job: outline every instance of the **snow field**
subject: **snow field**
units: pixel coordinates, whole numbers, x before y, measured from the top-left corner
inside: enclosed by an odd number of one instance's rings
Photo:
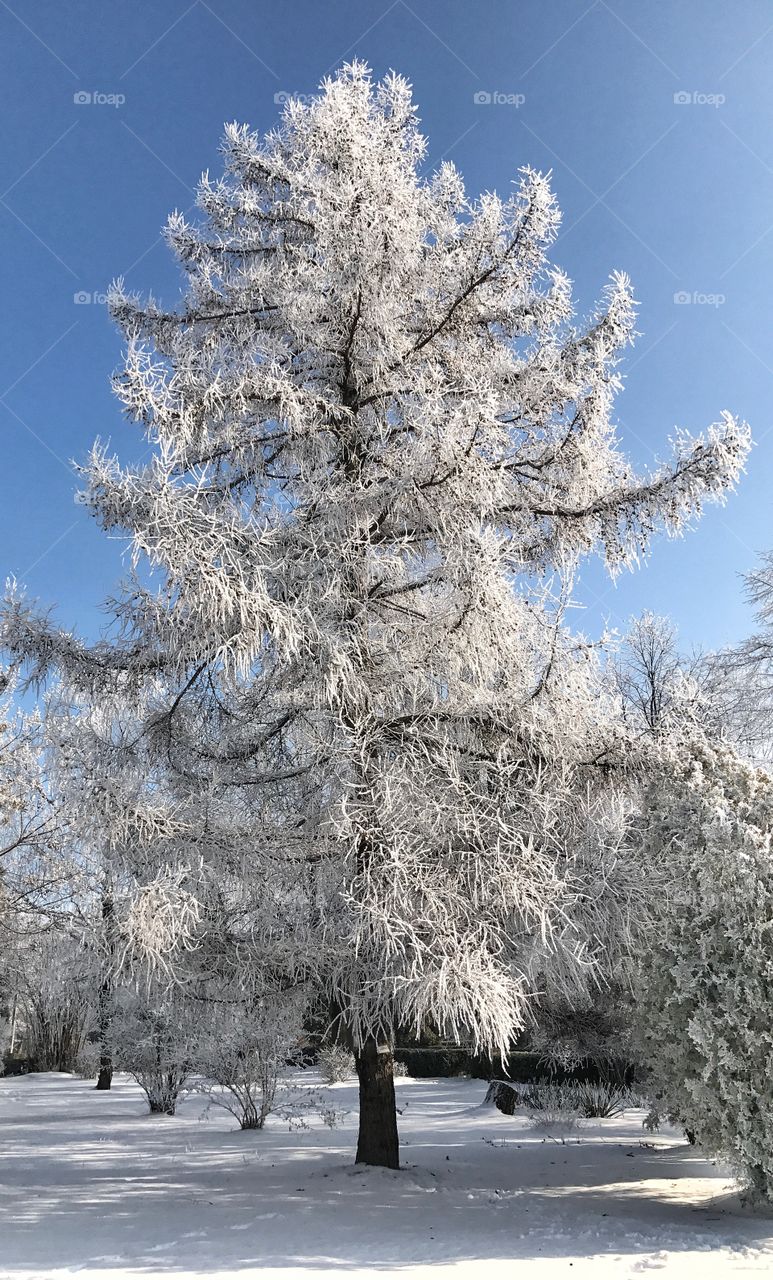
[[[272,1118],[263,1132],[240,1132],[228,1115],[190,1094],[175,1118],[150,1117],[135,1082],[119,1075],[110,1094],[95,1094],[92,1083],[64,1075],[47,1074],[0,1080],[2,1156],[0,1187],[0,1276],[5,1280],[60,1280],[75,1273],[96,1280],[136,1280],[147,1276],[264,1278],[389,1277],[477,1278],[626,1277],[655,1268],[668,1277],[773,1275],[773,1218],[742,1209],[726,1174],[686,1144],[674,1129],[650,1137],[641,1129],[641,1110],[615,1119],[585,1122],[562,1140],[532,1129],[525,1116],[506,1117],[482,1104],[484,1081],[400,1079],[397,1084],[404,1169],[397,1172],[353,1166],[357,1088],[348,1082],[329,1088],[336,1107],[350,1113],[334,1131],[312,1118],[309,1129],[291,1132]],[[317,1074],[306,1072],[302,1081],[319,1085]]]

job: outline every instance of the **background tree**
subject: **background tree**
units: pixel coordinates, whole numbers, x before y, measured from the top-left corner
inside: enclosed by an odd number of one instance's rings
[[[44,765],[44,731],[40,716],[15,706],[15,684],[6,671],[0,677],[0,871],[0,1020],[4,1027],[4,1044],[0,1056],[0,1067],[6,1050],[15,1054],[24,1028],[28,993],[28,959],[37,939],[49,932],[56,923],[66,923],[71,899],[72,866],[65,815],[57,804]]]
[[[287,948],[327,986],[356,1055],[361,1104],[358,1160],[394,1166],[399,1162],[390,1048],[393,1026],[434,1026],[502,1050],[522,1024],[538,977],[550,969],[564,987],[588,972],[581,898],[572,896],[574,928],[564,927],[576,795],[586,793],[621,740],[587,645],[569,635],[562,617],[578,559],[599,550],[613,573],[636,559],[659,527],[672,533],[735,481],[748,450],[748,431],[727,415],[702,438],[676,437],[673,460],[645,478],[635,477],[619,451],[612,414],[617,358],[632,338],[634,310],[627,279],[616,274],[591,322],[575,328],[568,280],[546,261],[560,219],[545,177],[525,169],[512,197],[470,200],[453,165],[422,178],[425,150],[407,82],[394,75],[377,85],[359,62],[326,81],[317,100],[287,103],[279,127],[264,138],[234,124],[225,131],[225,178],[200,186],[201,228],[173,215],[166,236],[187,274],[184,301],[176,312],[113,289],[109,302],[128,344],[117,393],[156,449],[151,464],[123,467],[98,445],[87,465],[85,503],[106,530],[126,536],[153,576],[133,578],[115,605],[122,638],[87,649],[16,599],[6,611],[5,644],[39,675],[57,666],[83,690],[135,689],[146,703],[147,746],[190,783],[248,796],[272,794],[270,835],[258,847],[265,866],[293,833],[276,875],[277,919],[301,929]]]
[[[696,724],[711,736],[732,742],[743,756],[760,764],[768,763],[773,747],[773,640],[769,623],[773,610],[773,559],[763,558],[758,569],[746,577],[747,594],[758,612],[759,630],[740,644],[722,650],[687,653],[680,648],[677,631],[670,619],[646,613],[633,621],[611,664],[613,678],[622,698],[625,717],[631,728],[642,727],[653,733],[666,733],[676,725]]]
[[[711,701],[717,710],[717,721],[728,737],[749,760],[769,767],[773,751],[773,554],[767,553],[761,557],[758,566],[745,577],[746,594],[756,613],[757,629],[741,643],[707,655],[704,681]]]
[[[109,1090],[112,1079],[112,1020],[116,988],[123,982],[168,967],[170,953],[185,950],[198,921],[197,907],[185,883],[187,860],[194,859],[192,826],[183,820],[160,771],[138,760],[130,745],[140,728],[121,699],[92,707],[59,683],[48,693],[40,737],[45,775],[57,816],[67,834],[67,896],[65,908],[49,922],[55,933],[76,934],[81,951],[79,987],[91,1037],[97,1039],[99,1060],[96,1089]]]
[[[626,712],[634,719],[654,733],[666,726],[676,710],[681,710],[686,661],[679,649],[676,628],[669,619],[645,612],[641,617],[634,619],[612,666],[613,675]]]
[[[19,978],[19,995],[24,1018],[26,1054],[38,1071],[75,1072],[93,1021],[90,962],[81,940],[72,932],[52,929],[28,941],[20,956],[23,962]]]
[[[5,674],[0,680],[3,692],[0,698],[0,934],[4,930],[17,936],[27,929],[38,927],[59,910],[67,900],[71,866],[66,856],[67,836],[64,813],[55,802],[44,768],[45,741],[41,719],[36,713],[27,714],[14,704],[15,687]]]

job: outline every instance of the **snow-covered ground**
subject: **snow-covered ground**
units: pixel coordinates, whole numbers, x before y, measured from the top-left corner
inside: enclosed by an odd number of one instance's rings
[[[500,1277],[626,1277],[655,1268],[667,1276],[703,1279],[773,1273],[773,1218],[742,1210],[726,1175],[669,1130],[650,1139],[642,1132],[640,1111],[619,1119],[589,1122],[562,1143],[529,1128],[527,1120],[482,1107],[484,1081],[397,1081],[404,1167],[399,1173],[353,1167],[357,1092],[347,1083],[330,1090],[336,1106],[352,1112],[333,1132],[319,1125],[291,1134],[277,1121],[258,1134],[235,1131],[230,1117],[189,1096],[176,1119],[149,1117],[136,1084],[120,1076],[110,1094],[96,1094],[88,1081],[50,1074],[0,1080],[0,1276],[58,1280],[73,1272],[113,1280],[142,1276],[271,1278],[389,1276],[495,1280]]]

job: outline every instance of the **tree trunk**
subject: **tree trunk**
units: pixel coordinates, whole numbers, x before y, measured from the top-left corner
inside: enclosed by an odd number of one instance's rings
[[[94,1089],[102,1091],[111,1089],[113,1070],[112,1057],[107,1053],[103,1053],[100,1059],[100,1066],[96,1085]]]
[[[99,1074],[95,1088],[99,1090],[111,1090],[113,1071],[113,1059],[110,1035],[112,1018],[112,977],[106,973],[100,987],[98,1009],[98,1021],[100,1052]]]
[[[399,1146],[393,1072],[393,1055],[390,1047],[370,1038],[355,1055],[359,1085],[359,1128],[356,1162],[394,1169],[399,1169]]]
[[[13,1057],[16,1045],[17,1017],[18,994],[14,991],[11,1019],[10,1031],[9,1056]]]
[[[100,1063],[96,1089],[102,1091],[111,1090],[113,1071],[113,1059],[111,1043],[111,1028],[113,1009],[113,968],[115,945],[114,901],[109,887],[103,894],[102,903],[102,915],[105,937],[106,957],[103,961],[103,971],[98,1000],[98,1023],[100,1050]]]

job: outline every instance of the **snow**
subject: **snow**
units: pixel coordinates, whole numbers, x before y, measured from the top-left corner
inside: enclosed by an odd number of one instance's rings
[[[482,1104],[486,1082],[470,1080],[397,1081],[404,1169],[397,1173],[353,1166],[357,1096],[353,1082],[330,1087],[330,1100],[349,1115],[332,1131],[313,1119],[308,1129],[292,1132],[273,1119],[262,1133],[234,1131],[231,1117],[190,1094],[175,1118],[149,1117],[137,1085],[120,1075],[110,1093],[96,1093],[91,1082],[52,1073],[0,1080],[0,1279],[59,1280],[74,1273],[114,1280],[165,1274],[180,1277],[238,1276],[240,1280],[374,1276],[463,1280],[571,1276],[606,1280],[658,1269],[664,1276],[700,1276],[701,1280],[773,1272],[773,1216],[742,1209],[727,1174],[668,1129],[650,1138],[641,1128],[642,1111],[631,1111],[621,1118],[587,1122],[562,1140],[531,1129],[524,1116],[506,1117]],[[305,1072],[303,1081],[320,1085],[314,1072]]]

